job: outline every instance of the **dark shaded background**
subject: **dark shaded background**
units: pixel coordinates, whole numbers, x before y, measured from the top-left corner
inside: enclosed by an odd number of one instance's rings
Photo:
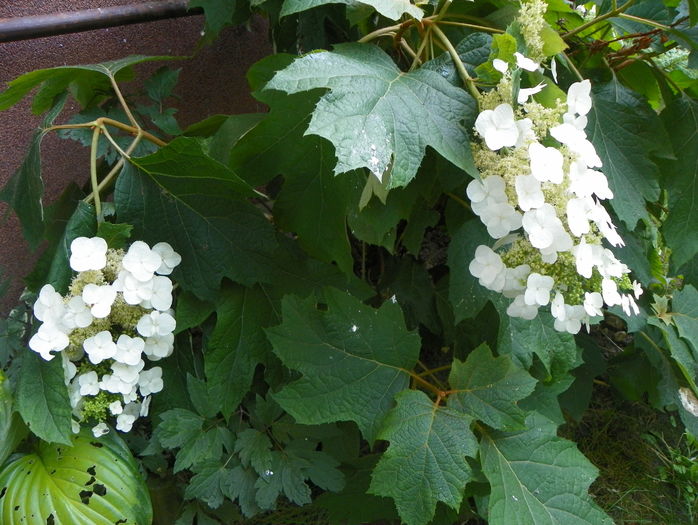
[[[204,24],[203,16],[194,16],[9,43],[0,43],[0,90],[4,90],[7,82],[27,71],[55,66],[103,62],[133,54],[156,55],[193,55]],[[174,92],[179,99],[170,105],[180,108],[176,117],[183,128],[214,113],[238,113],[263,110],[249,95],[245,74],[249,66],[270,52],[264,20],[254,19],[249,27],[227,28],[214,44],[201,50],[196,58],[168,64],[172,67],[182,67],[179,83]],[[43,175],[45,187],[44,205],[50,204],[71,180],[81,185],[89,178],[88,150],[71,141],[62,140],[50,133],[42,142]],[[0,204],[0,267],[3,276],[10,279],[10,287],[6,295],[0,299],[0,315],[5,315],[14,304],[23,287],[21,278],[29,272],[41,249],[32,254],[23,239],[18,220],[5,203]],[[4,184],[21,163],[33,131],[41,120],[30,112],[30,98],[0,114],[0,187]],[[0,0],[0,18],[7,18],[119,5],[144,3],[145,0]],[[163,65],[155,63],[136,67],[139,78]],[[70,99],[63,114],[56,123],[79,110]],[[123,91],[130,91],[127,83]]]

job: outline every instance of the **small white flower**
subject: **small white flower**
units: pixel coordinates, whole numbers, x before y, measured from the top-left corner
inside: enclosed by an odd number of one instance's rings
[[[139,321],[136,328],[139,334],[145,337],[158,336],[163,336],[173,332],[176,327],[176,321],[170,314],[163,312],[155,311],[148,314],[143,315]]]
[[[116,355],[117,349],[117,345],[113,342],[111,333],[105,330],[100,332],[94,336],[86,339],[83,343],[83,348],[87,354],[90,361],[94,364],[100,364],[103,360],[112,358]]]
[[[560,292],[556,292],[555,296],[551,302],[551,313],[555,319],[559,319],[560,321],[564,321],[566,312],[565,307],[564,297]]]
[[[173,286],[172,282],[169,278],[162,276],[155,276],[152,281],[153,285],[152,294],[149,300],[153,308],[160,311],[166,311],[171,307],[173,299],[172,294]]]
[[[97,373],[94,371],[89,371],[88,373],[82,374],[78,377],[79,391],[81,396],[86,396],[88,395],[93,396],[98,394],[100,390],[99,385],[99,379]]]
[[[561,222],[557,216],[552,205],[545,203],[541,207],[527,211],[523,216],[522,223],[524,229],[528,235],[531,243],[535,248],[544,249],[552,246],[555,239],[556,230],[563,228]]]
[[[581,161],[585,163],[587,167],[602,167],[602,161],[598,156],[592,143],[587,140],[586,135],[583,131],[578,129],[573,125],[569,123],[564,123],[549,129],[550,133],[555,139],[564,144],[574,153],[578,155]]]
[[[537,70],[540,67],[538,63],[518,52],[515,52],[514,55],[516,59],[517,66],[522,69],[532,72]]]
[[[506,276],[505,271],[506,267],[502,261],[500,256],[488,247],[484,245],[481,245],[476,248],[475,257],[469,266],[469,270],[472,275],[478,278],[481,285],[487,288],[498,292],[502,290],[505,283]]]
[[[34,314],[38,320],[53,324],[57,324],[63,315],[65,306],[63,302],[63,298],[50,284],[46,284],[41,289],[33,308]]]
[[[104,422],[97,424],[96,426],[92,428],[92,432],[95,438],[98,438],[108,433],[109,429],[105,422],[104,424]]]
[[[84,328],[89,326],[92,322],[94,318],[88,306],[79,295],[78,297],[72,297],[66,306],[62,319],[62,324],[71,330],[75,328]]]
[[[152,397],[150,396],[146,396],[143,400],[141,404],[140,411],[139,413],[140,417],[147,417],[149,412],[149,408],[151,401]]]
[[[554,57],[552,57],[551,60],[550,64],[550,68],[551,74],[555,83],[557,84],[558,80],[557,75],[557,68],[556,61]]]
[[[120,401],[116,400],[110,404],[108,408],[112,415],[118,415],[122,413],[123,409],[122,405]]]
[[[133,366],[138,364],[141,359],[141,355],[145,346],[145,342],[142,338],[138,337],[131,338],[130,336],[123,334],[119,336],[116,344],[117,350],[113,358],[120,363]]]
[[[479,215],[485,211],[492,203],[506,203],[508,202],[505,190],[506,184],[503,178],[494,174],[484,179],[470,181],[466,189],[466,193],[471,202],[473,212]]]
[[[508,63],[503,60],[499,59],[494,59],[493,62],[493,68],[503,74],[508,70]]]
[[[519,132],[519,137],[515,145],[516,148],[523,147],[529,144],[536,141],[537,139],[535,132],[533,130],[533,121],[529,118],[524,118],[516,121],[516,125]]]
[[[584,309],[588,315],[592,317],[599,316],[603,315],[601,308],[603,307],[603,298],[601,294],[597,292],[585,292],[584,304],[583,305]]]
[[[591,218],[594,222],[604,237],[614,246],[623,246],[624,242],[617,232],[610,216],[602,205],[598,204],[593,209],[591,212]]]
[[[515,230],[521,227],[521,215],[514,207],[507,203],[491,203],[481,213],[480,218],[487,228],[488,234],[496,240],[505,236],[511,231]]]
[[[137,396],[136,387],[135,383],[130,383],[123,381],[117,376],[114,374],[105,374],[100,382],[100,389],[112,393],[125,395],[124,397],[132,395],[132,394]]]
[[[162,257],[156,252],[150,249],[148,245],[142,241],[135,241],[130,247],[123,259],[122,264],[124,269],[131,273],[135,278],[141,281],[147,281],[151,279],[156,270],[158,270],[162,264]]]
[[[519,295],[514,298],[514,301],[508,306],[506,313],[511,317],[522,318],[526,320],[532,320],[537,316],[538,310],[538,305],[529,305],[525,303],[524,295]]]
[[[542,206],[545,202],[545,197],[543,193],[540,181],[532,175],[520,175],[515,177],[515,187],[518,199],[518,203],[520,208],[525,211]]]
[[[131,430],[134,423],[137,418],[137,416],[127,413],[122,413],[117,416],[117,420],[116,429],[122,432],[128,432]]]
[[[64,381],[67,386],[75,376],[77,372],[77,368],[73,362],[68,359],[66,352],[61,354],[62,359],[64,374]]]
[[[138,305],[145,301],[149,301],[152,297],[154,284],[153,279],[145,281],[141,281],[137,279],[128,271],[122,270],[114,284],[115,288],[122,292],[124,300],[127,304],[134,305]]]
[[[530,266],[525,263],[514,268],[505,268],[505,283],[501,293],[508,298],[514,298],[524,293],[528,276],[530,273]]]
[[[572,249],[573,255],[574,253],[577,272],[582,276],[586,278],[591,278],[594,267],[601,265],[603,261],[602,254],[602,247],[595,244],[588,244],[585,239],[582,239],[580,243]]]
[[[106,241],[99,237],[88,238],[84,237],[78,237],[72,241],[70,248],[71,254],[69,264],[72,269],[79,272],[91,270],[102,270],[106,265],[106,254],[108,247]]]
[[[182,259],[180,255],[176,252],[174,250],[171,245],[165,242],[159,242],[153,246],[152,251],[156,252],[162,259],[162,263],[155,273],[162,275],[170,275],[174,268],[180,264]]]
[[[550,300],[550,293],[554,284],[554,279],[549,276],[543,275],[533,272],[528,276],[527,283],[527,287],[524,296],[525,305],[535,305],[544,306],[548,304]]]
[[[517,97],[517,101],[519,104],[523,104],[532,96],[542,91],[546,86],[546,85],[543,81],[537,85],[531,88],[520,88]]]
[[[532,175],[541,182],[545,182],[549,181],[559,185],[564,178],[563,165],[564,159],[560,151],[552,147],[546,147],[538,143],[532,143],[529,147],[530,167]]]
[[[111,285],[98,285],[90,283],[85,286],[82,293],[82,300],[91,307],[90,311],[93,316],[98,319],[105,318],[110,314],[112,306],[116,298],[117,292]]]
[[[581,131],[585,131],[588,121],[587,117],[583,115],[577,116],[573,113],[564,113],[563,116],[563,123],[571,124],[572,126]]]
[[[142,371],[139,375],[138,383],[141,395],[145,397],[155,393],[159,392],[163,389],[162,370],[160,367],[154,367],[150,369]]]
[[[60,351],[66,348],[69,344],[69,339],[67,335],[55,326],[48,324],[42,324],[29,341],[29,345],[30,349],[40,354],[43,359],[47,361],[51,360],[56,356],[50,353],[52,351]]]
[[[587,114],[590,110],[592,106],[592,101],[590,95],[591,85],[590,80],[586,79],[582,81],[574,83],[568,88],[567,99],[568,112],[582,116]]]
[[[642,287],[640,283],[636,281],[633,281],[632,284],[634,296],[636,300],[639,300],[639,297],[642,295],[643,291]]]
[[[505,103],[498,106],[493,110],[486,110],[481,112],[478,116],[475,123],[475,128],[479,134],[483,137],[488,148],[494,151],[501,149],[503,147],[510,147],[515,145],[519,137],[519,131],[516,125],[512,106]]]
[[[144,367],[144,362],[141,360],[135,365],[131,365],[115,362],[110,365],[113,372],[112,376],[115,376],[123,382],[134,386],[138,380],[139,374]]]
[[[602,281],[602,293],[604,301],[609,307],[616,305],[620,305],[622,303],[622,299],[618,291],[616,282],[611,279],[604,278]]]
[[[633,298],[629,295],[623,294],[621,297],[621,306],[624,312],[629,316],[634,314],[637,315],[639,314],[639,309]]]
[[[568,225],[573,235],[579,237],[590,232],[589,216],[594,207],[594,201],[589,197],[585,198],[573,198],[568,200],[566,208],[566,212]]]
[[[157,336],[147,337],[145,341],[144,354],[152,361],[156,361],[166,357],[172,354],[174,347],[174,334],[170,333],[163,336]]]
[[[564,320],[557,318],[554,322],[554,328],[558,331],[563,332],[567,332],[574,335],[580,331],[582,322],[586,323],[588,318],[584,309],[581,305],[565,305],[565,313]]]
[[[74,434],[78,434],[80,431],[80,426],[79,422],[75,421],[76,420],[71,419],[71,429]]]

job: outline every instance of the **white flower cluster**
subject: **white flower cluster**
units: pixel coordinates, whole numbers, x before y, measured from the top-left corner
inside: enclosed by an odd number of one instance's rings
[[[529,97],[542,89],[542,85],[518,91],[518,107],[514,107],[496,93],[483,96],[483,103],[493,108],[481,112],[475,121],[475,129],[485,144],[474,144],[474,157],[482,177],[469,183],[467,190],[473,212],[479,216],[491,237],[497,240],[493,249],[484,245],[478,247],[469,268],[480,284],[513,300],[506,311],[510,316],[533,319],[541,306],[550,305],[557,330],[575,333],[601,315],[604,302],[608,306],[621,305],[626,314],[639,313],[635,301],[643,291],[637,283],[630,283],[627,274],[631,271],[601,244],[604,237],[612,246],[622,246],[623,242],[601,201],[612,198],[606,177],[600,170],[602,162],[585,133],[588,112],[592,109],[589,80],[585,80],[569,86],[566,104],[560,102],[558,108],[546,108],[533,101],[529,102]],[[505,61],[498,60],[494,67],[504,75],[499,85],[511,90],[512,76]],[[538,65],[517,52],[516,67],[529,70],[538,69]]]
[[[36,334],[29,340],[29,347],[47,360],[55,358],[54,352],[61,352],[65,374],[75,421],[73,426],[79,428],[77,421],[98,422],[92,429],[96,437],[109,431],[106,422],[109,416],[115,416],[117,430],[128,432],[137,418],[147,415],[151,395],[163,389],[162,369],[157,366],[145,369],[144,355],[151,362],[171,355],[174,345],[175,320],[171,309],[173,284],[167,276],[182,260],[169,244],[161,242],[151,248],[143,241],[135,241],[127,251],[108,249],[105,239],[80,237],[71,242],[70,267],[78,273],[72,280],[69,293],[64,297],[49,284],[42,288],[34,305],[34,314],[41,323]]]

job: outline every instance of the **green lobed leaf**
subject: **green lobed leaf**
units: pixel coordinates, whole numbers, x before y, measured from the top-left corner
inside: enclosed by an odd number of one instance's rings
[[[389,56],[373,44],[338,44],[334,51],[313,53],[299,59],[275,75],[265,88],[295,93],[316,88],[328,88],[332,91],[322,96],[314,111],[307,133],[325,137],[335,145],[338,161],[334,173],[340,173],[366,167],[380,178],[390,171],[390,187],[405,186],[415,176],[423,158],[426,146],[430,146],[456,165],[472,174],[476,173],[470,152],[468,135],[461,121],[473,119],[477,110],[475,101],[463,90],[450,85],[442,76],[432,71],[424,70],[402,73]]]
[[[175,334],[202,324],[215,310],[215,305],[210,302],[200,300],[193,294],[189,292],[182,292],[177,295],[177,301],[175,311],[176,327]]]
[[[116,249],[121,249],[125,247],[128,239],[130,238],[133,225],[121,223],[118,224],[106,222],[99,222],[96,235],[101,238],[105,239],[109,248]]]
[[[515,433],[492,432],[484,434],[480,444],[480,451],[483,470],[491,485],[488,507],[488,520],[491,525],[612,525],[612,521],[591,499],[587,492],[598,471],[577,449],[575,443],[556,437],[556,425],[544,417],[534,412],[526,418],[526,429]]]
[[[611,89],[607,85],[592,97],[593,105],[588,117],[587,133],[603,163],[603,171],[609,179],[609,185],[615,196],[610,202],[611,207],[630,230],[634,230],[637,222],[648,217],[646,209],[646,202],[655,202],[659,197],[660,189],[658,180],[659,170],[651,155],[667,154],[666,134],[656,113],[645,103],[619,92],[621,86]]]
[[[378,13],[391,20],[399,20],[404,14],[408,14],[413,18],[420,20],[424,14],[422,10],[413,4],[408,0],[364,0],[357,3],[373,7]],[[350,5],[356,3],[351,0],[284,0],[280,15],[282,17],[331,3],[340,3]]]
[[[229,468],[217,461],[207,461],[195,468],[195,474],[190,481],[185,491],[185,499],[191,499],[196,498],[206,503],[212,508],[218,508],[226,498],[233,500],[237,499],[243,513],[248,517],[258,513],[259,509],[254,500],[255,494],[254,483],[257,479],[256,475],[248,469],[244,469],[239,465]]]
[[[698,247],[698,229],[695,225],[698,221],[698,136],[696,132],[698,125],[698,101],[686,98],[679,98],[672,102],[661,114],[662,121],[671,131],[670,137],[676,156],[676,161],[666,163],[663,167],[663,178],[669,197],[668,208],[669,214],[661,227],[671,251],[672,263],[678,268],[695,257]]]
[[[216,308],[217,320],[216,326],[209,340],[205,354],[205,371],[212,393],[220,402],[220,410],[226,418],[232,414],[250,388],[257,365],[264,361],[271,348],[263,329],[279,321],[270,297],[260,287],[248,288],[237,285],[228,285],[223,288]]]
[[[536,386],[536,380],[525,371],[513,364],[509,356],[494,357],[487,345],[483,343],[469,354],[465,362],[454,359],[449,378],[449,384],[455,392],[449,396],[449,407],[457,410],[494,428],[501,429],[514,429],[523,427],[525,414],[515,403],[530,394]]]
[[[64,380],[64,373],[60,355],[47,363],[36,353],[27,348],[23,353],[19,381],[17,387],[16,397],[17,409],[30,430],[37,436],[47,442],[70,444],[72,412],[67,390]]]
[[[126,525],[151,525],[153,517],[149,493],[138,467],[129,449],[113,431],[97,440],[85,431],[68,442],[69,447],[40,442],[34,451],[13,461],[0,472],[0,522],[4,525],[36,524],[73,525],[77,524],[108,525],[119,523]]]
[[[149,98],[158,103],[161,104],[171,95],[174,88],[178,81],[181,68],[177,69],[171,69],[166,66],[162,66],[153,75],[144,81],[144,87]]]
[[[455,47],[457,53],[468,73],[473,77],[477,77],[476,67],[488,61],[489,56],[492,44],[492,37],[485,33],[479,32],[475,32],[468,35],[459,42]],[[462,80],[449,53],[446,52],[425,63],[420,67],[434,71],[441,75],[453,85],[459,86],[463,85]]]
[[[282,303],[282,324],[266,331],[274,351],[286,366],[302,373],[304,377],[290,384],[274,395],[275,400],[301,424],[316,424],[347,420],[355,421],[368,441],[374,440],[385,416],[392,405],[394,395],[408,386],[409,378],[408,371],[415,365],[419,354],[420,340],[416,333],[407,331],[399,306],[388,301],[377,310],[364,305],[354,297],[334,289],[326,289],[320,309],[314,297],[304,301],[292,296],[285,296]]]
[[[687,285],[681,290],[674,293],[672,297],[672,311],[671,316],[673,322],[677,328],[679,333],[693,348],[696,355],[698,356],[698,292],[695,287],[691,285]]]
[[[464,319],[471,318],[478,314],[486,304],[492,294],[485,288],[479,284],[478,279],[469,272],[469,264],[474,258],[475,251],[478,245],[483,244],[489,245],[491,239],[482,223],[477,219],[472,219],[458,227],[451,235],[451,241],[448,248],[448,265],[450,269],[450,275],[448,296],[454,312],[456,324]]]
[[[205,24],[202,41],[205,45],[213,42],[224,28],[232,23],[237,6],[237,0],[190,0],[188,6],[190,9],[196,7],[203,8],[205,17]]]
[[[4,373],[0,372],[0,465],[4,464],[6,459],[14,452],[16,447],[27,436],[27,428],[23,423],[19,414],[14,410],[12,394],[9,383]]]
[[[250,466],[260,475],[268,471],[272,466],[272,443],[267,434],[254,429],[245,429],[237,434],[234,451],[238,455],[243,466],[246,467]]]
[[[396,397],[397,404],[386,417],[378,438],[390,441],[390,445],[374,469],[369,492],[376,495],[393,498],[402,521],[408,525],[425,525],[433,518],[438,500],[457,511],[460,507],[465,486],[473,477],[465,456],[475,457],[477,453],[477,440],[470,429],[471,417],[450,407],[438,406],[421,391],[409,390],[399,393]]]
[[[44,187],[41,172],[41,157],[40,148],[41,142],[46,132],[46,128],[50,127],[63,108],[65,101],[65,97],[61,97],[55,101],[50,112],[45,117],[40,128],[35,131],[26,155],[20,167],[10,178],[0,192],[0,200],[9,204],[14,210],[20,220],[25,238],[32,249],[36,248],[43,237],[44,231],[44,211],[42,202]]]

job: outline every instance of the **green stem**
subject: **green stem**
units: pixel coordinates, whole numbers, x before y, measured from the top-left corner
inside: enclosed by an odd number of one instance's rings
[[[449,53],[460,76],[468,90],[477,102],[479,99],[479,93],[472,79],[468,73],[458,53],[450,41],[440,28],[435,24],[430,25],[430,26],[438,37]]]
[[[622,18],[640,23],[666,31],[672,29],[669,26],[643,18],[628,14],[624,13],[619,13],[617,16],[620,18]]]
[[[135,136],[142,133],[142,137],[155,144],[163,148],[167,143],[139,127],[131,126],[107,117],[101,117],[91,122],[76,124],[55,125],[45,129],[49,131],[64,129],[75,129],[84,128],[101,127],[104,125],[109,125],[127,132]]]
[[[619,7],[613,9],[607,13],[596,18],[595,19],[585,23],[561,36],[564,40],[596,24],[609,18],[615,17],[622,13],[630,7],[636,0],[629,0]]]
[[[138,133],[127,149],[124,153],[125,155],[120,158],[110,171],[98,185],[98,192],[100,192],[111,183],[112,179],[119,173],[125,162],[125,159],[130,157],[131,154],[144,135],[144,133],[141,129],[141,133]],[[93,200],[93,194],[89,194],[84,200],[87,204]]]
[[[110,81],[113,89],[117,97],[129,120],[134,127],[138,129],[142,129],[138,123],[133,115],[122,94],[113,76],[110,76]]]
[[[395,34],[401,27],[401,23],[396,25],[390,26],[378,29],[364,36],[357,41],[360,43],[365,43],[375,39],[386,35],[390,33]]]
[[[475,29],[479,31],[485,32],[498,33],[500,34],[506,32],[502,30],[495,28],[478,25],[459,22],[449,21],[439,21],[439,25],[450,25],[454,26],[465,27]]]
[[[94,200],[95,210],[98,222],[103,221],[99,191],[99,186],[97,176],[97,152],[101,130],[99,127],[95,127],[93,132],[90,155],[90,173],[92,188],[93,189],[92,193]]]
[[[416,52],[416,57],[413,61],[409,69],[410,72],[415,69],[421,62],[420,56],[421,57],[428,42],[431,38],[431,25],[429,25],[426,30],[425,34],[423,36],[419,46]]]
[[[568,67],[572,70],[579,80],[579,81],[583,81],[584,79],[580,72],[569,57],[565,52],[561,52],[560,54],[564,57],[567,63]]]
[[[122,149],[116,142],[108,131],[106,126],[102,126],[104,127],[101,127],[101,131],[107,139],[112,145],[119,153],[122,157],[124,157],[128,158],[130,156],[126,153]]]
[[[412,59],[418,61],[421,65],[421,61],[414,50],[412,49],[406,41],[401,39],[400,42],[401,47],[403,48]]]
[[[450,192],[446,192],[446,195],[465,208],[469,210],[471,209],[471,207],[465,200]]]

